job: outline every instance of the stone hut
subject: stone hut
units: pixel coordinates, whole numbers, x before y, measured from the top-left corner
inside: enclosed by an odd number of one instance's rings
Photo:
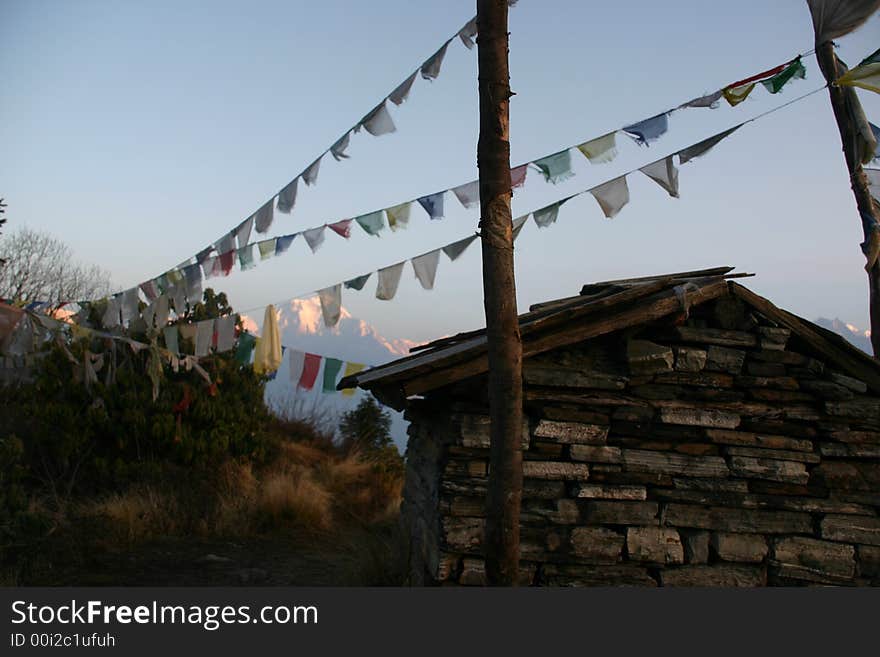
[[[524,356],[523,494],[521,520],[521,580],[524,585],[753,586],[776,585],[878,585],[880,577],[880,364],[839,336],[783,310],[733,280],[743,276],[724,268],[586,285],[577,296],[539,304],[520,317]],[[395,409],[405,409],[410,426],[402,520],[408,533],[411,583],[478,585],[486,582],[481,542],[489,458],[486,335],[482,330],[443,339],[416,349],[413,355],[344,379],[339,387],[361,386]]]

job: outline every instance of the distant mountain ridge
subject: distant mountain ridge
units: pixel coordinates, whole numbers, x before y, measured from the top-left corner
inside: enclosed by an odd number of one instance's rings
[[[324,325],[320,303],[317,297],[293,300],[286,306],[277,308],[279,317],[278,322],[282,345],[288,348],[370,366],[380,365],[408,354],[410,348],[420,343],[403,338],[389,338],[381,335],[377,329],[363,320],[355,318],[344,307],[341,311],[341,319],[335,327],[329,328]],[[284,407],[291,406],[308,412],[312,408],[318,415],[343,413],[354,408],[363,392],[359,390],[355,396],[322,393],[320,377],[312,391],[297,390],[290,378],[288,358],[287,353],[274,380],[267,385],[266,395],[269,405]],[[392,411],[392,436],[401,451],[406,447],[406,424],[401,413]],[[241,316],[247,330],[259,333],[257,321],[262,321],[262,317]]]
[[[852,324],[844,322],[837,318],[833,320],[821,317],[814,321],[817,325],[830,330],[840,335],[849,341],[849,342],[870,355],[874,355],[870,340],[870,330],[862,330]]]
[[[324,326],[320,304],[317,297],[292,300],[289,305],[279,309],[279,326],[282,344],[288,347],[350,362],[362,363],[368,366],[376,366],[409,354],[411,348],[420,343],[403,338],[391,338],[384,336],[374,327],[363,320],[354,317],[343,307],[339,323],[331,329]],[[289,377],[289,365],[286,357],[276,377],[267,388],[267,397],[271,401],[295,397],[304,408],[313,403],[338,414],[353,408],[363,391],[353,397],[336,394],[323,394],[320,390],[320,379],[313,392],[296,391]],[[863,330],[838,318],[832,319],[820,317],[814,323],[840,335],[866,353],[872,354],[869,330]],[[392,434],[395,442],[403,452],[406,445],[406,428],[409,424],[403,420],[402,413],[393,412]],[[257,331],[257,317],[242,316],[245,326],[252,331]]]

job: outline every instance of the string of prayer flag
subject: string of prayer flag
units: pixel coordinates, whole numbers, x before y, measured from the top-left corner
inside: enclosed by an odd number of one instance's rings
[[[285,253],[300,233],[313,253],[323,244],[327,227],[343,238],[350,238],[350,224],[355,220],[369,235],[378,235],[385,227],[384,217],[388,217],[388,225],[393,231],[409,225],[411,204],[418,202],[432,220],[444,217],[444,200],[446,192],[452,191],[466,208],[478,202],[479,181],[472,182],[359,216],[352,219],[344,219],[291,234],[263,240],[241,246],[241,242],[249,239],[254,227],[271,225],[272,206],[268,203],[232,231],[195,255],[195,264],[189,259],[180,266],[138,286],[146,299],[151,302],[158,294],[168,294],[178,315],[184,311],[187,303],[194,304],[201,296],[201,279],[229,275],[238,261],[243,270],[256,266],[253,245],[257,243],[261,261]],[[549,182],[564,180],[571,174],[570,148],[511,169],[512,188],[525,182],[528,165],[534,164]],[[620,129],[639,142],[650,143],[667,131],[669,111]],[[610,161],[616,152],[615,131],[575,146],[592,164]],[[791,79],[799,79],[803,65],[799,57],[787,63],[751,77],[746,80],[774,80],[768,91],[778,90]],[[609,181],[606,188],[598,187],[595,194],[604,212],[616,214],[629,198],[624,182]],[[677,172],[671,162],[658,162],[646,166],[643,172],[674,196],[677,192]],[[107,327],[116,327],[131,320],[131,296],[123,317],[123,303],[114,294],[108,301],[105,317]],[[679,151],[679,160],[682,164],[705,153],[739,126]],[[678,107],[712,106],[717,94],[708,94]],[[297,184],[293,181],[279,195],[279,210],[283,211],[281,195],[289,201],[295,198]],[[550,210],[539,215],[543,226],[552,224]],[[870,128],[865,128],[872,138],[870,158],[875,156],[876,142]],[[312,174],[303,176],[313,182],[317,172],[317,160]],[[447,255],[454,252],[454,246],[443,247]],[[391,293],[386,290],[380,298]]]
[[[703,95],[650,118],[626,126],[601,136],[512,168],[511,173],[512,189],[524,185],[529,165],[535,166],[549,183],[557,183],[568,179],[573,173],[570,151],[574,147],[593,164],[610,163],[617,155],[616,132],[623,132],[642,145],[647,145],[657,140],[668,131],[668,118],[671,113],[685,108],[716,107],[719,98],[725,97],[732,106],[740,103],[751,93],[756,83],[761,82],[770,93],[778,93],[790,80],[803,78],[805,70],[800,56],[786,63],[732,84],[719,91]],[[355,217],[358,224],[370,235],[377,235],[386,227],[382,217],[387,215],[389,228],[397,230],[409,224],[411,203],[418,202],[432,220],[442,219],[444,215],[444,200],[446,192],[452,192],[465,208],[473,207],[479,203],[479,182],[471,182]],[[205,277],[229,275],[236,260],[246,269],[253,265],[253,257],[235,253],[235,241],[241,249],[245,245],[254,227],[258,233],[267,231],[273,220],[272,202],[268,202],[235,229],[198,254],[195,261],[202,265]],[[384,101],[377,106],[354,128],[347,132],[328,151],[339,159],[345,158],[351,132],[357,132],[362,125],[370,132],[378,133],[393,128]],[[290,212],[296,199],[298,181],[300,177],[309,185],[316,183],[320,165],[320,156],[299,176],[282,189],[277,196],[277,207],[280,212]],[[329,227],[345,239],[351,235],[345,228],[350,218],[301,231],[311,251],[315,253],[324,241],[324,227]],[[397,105],[405,99],[417,71],[401,84],[388,98]],[[277,237],[275,245],[275,256],[286,251],[294,237],[298,234]],[[260,247],[261,260],[271,256],[267,244]],[[865,65],[876,65],[870,56]],[[209,254],[216,250],[214,260]],[[161,288],[162,276],[157,279]]]

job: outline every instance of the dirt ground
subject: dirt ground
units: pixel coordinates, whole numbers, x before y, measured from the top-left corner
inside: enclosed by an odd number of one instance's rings
[[[141,544],[124,551],[103,549],[95,545],[47,545],[42,554],[32,555],[27,567],[18,571],[11,584],[28,586],[379,586],[402,584],[402,570],[394,531],[390,527],[377,530],[352,529],[344,535],[310,536],[271,536],[241,540],[164,539]]]

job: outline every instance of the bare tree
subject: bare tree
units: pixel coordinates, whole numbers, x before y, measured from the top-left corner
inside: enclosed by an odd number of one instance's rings
[[[0,197],[0,227],[1,229],[6,222],[6,218],[2,216],[5,212],[7,205],[4,201],[4,199]],[[4,259],[0,258],[0,268],[2,268],[5,263]]]
[[[89,300],[105,296],[110,292],[110,274],[98,266],[81,264],[75,261],[70,247],[49,234],[25,228],[20,228],[14,232],[0,239],[0,257],[6,262],[0,269],[0,297],[26,302],[43,301],[55,304],[65,301]]]

